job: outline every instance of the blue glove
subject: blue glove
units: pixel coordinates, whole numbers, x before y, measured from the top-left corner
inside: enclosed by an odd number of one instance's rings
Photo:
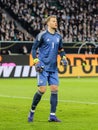
[[[41,65],[40,62],[35,65],[36,72],[37,72],[41,73],[43,71],[44,67],[44,66]]]
[[[67,66],[67,61],[65,57],[65,55],[61,60],[60,62],[62,64],[60,65]]]

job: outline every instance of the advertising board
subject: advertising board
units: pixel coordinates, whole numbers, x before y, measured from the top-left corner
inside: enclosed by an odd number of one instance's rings
[[[59,77],[85,77],[98,76],[98,55],[91,54],[87,55],[81,54],[68,54],[67,57],[68,65],[69,66],[65,67],[60,64],[60,58],[58,55],[58,71]],[[0,77],[3,78],[8,78],[13,77],[17,78],[28,77],[36,77],[37,73],[36,75],[35,67],[33,65],[33,60],[31,55],[12,55],[14,56],[7,55],[3,55],[5,56],[0,56]]]

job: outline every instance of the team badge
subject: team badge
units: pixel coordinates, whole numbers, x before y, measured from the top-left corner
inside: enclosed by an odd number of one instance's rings
[[[57,38],[57,42],[59,42],[59,38]]]

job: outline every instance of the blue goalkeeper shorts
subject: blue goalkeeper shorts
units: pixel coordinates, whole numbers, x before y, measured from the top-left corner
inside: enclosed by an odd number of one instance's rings
[[[37,73],[38,86],[40,87],[41,86],[46,86],[48,82],[48,85],[57,85],[58,86],[59,85],[58,72],[59,71],[51,72],[47,72],[43,70],[41,73]]]

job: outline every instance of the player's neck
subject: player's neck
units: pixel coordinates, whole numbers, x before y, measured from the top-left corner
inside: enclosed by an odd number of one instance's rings
[[[52,34],[56,33],[55,32],[55,29],[48,27],[48,32]]]

